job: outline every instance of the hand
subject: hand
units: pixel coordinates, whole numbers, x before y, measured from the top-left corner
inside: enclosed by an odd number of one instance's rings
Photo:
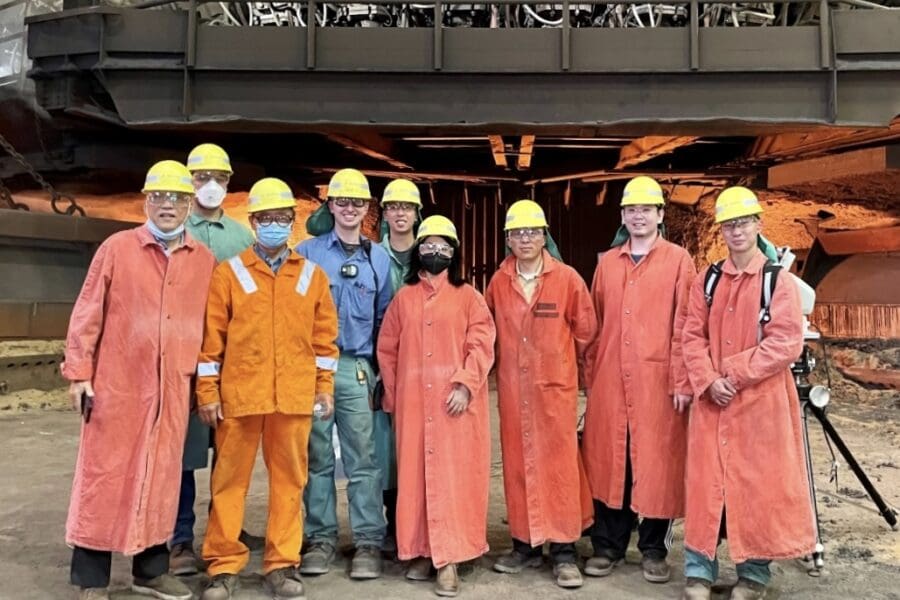
[[[688,394],[684,394],[676,393],[673,397],[673,405],[676,413],[681,414],[685,412],[688,408],[692,401],[692,395]]]
[[[221,403],[218,402],[201,406],[200,406],[198,410],[200,420],[206,425],[214,429],[216,429],[218,421],[224,419]]]
[[[448,413],[452,416],[457,416],[462,414],[466,409],[470,400],[470,393],[466,386],[457,383],[455,384],[446,401]]]
[[[708,391],[714,403],[723,408],[727,406],[733,398],[737,391],[733,384],[725,378],[719,378],[711,384]]]
[[[95,396],[90,379],[85,381],[74,381],[70,383],[68,394],[73,410],[74,410],[80,413],[82,409],[82,395]]]
[[[332,395],[325,393],[316,393],[314,403],[316,404],[320,404],[325,407],[325,412],[318,417],[323,420],[330,418],[334,412],[334,400]]]

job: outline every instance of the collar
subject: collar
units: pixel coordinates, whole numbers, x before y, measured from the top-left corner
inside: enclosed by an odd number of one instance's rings
[[[514,279],[518,277],[517,261],[516,256],[510,253],[500,265],[499,270],[503,271],[510,277]],[[559,263],[548,251],[545,247],[542,251],[542,268],[539,274],[543,275],[558,269]]]
[[[205,223],[209,223],[214,224],[223,225],[222,221],[224,220],[225,216],[224,212],[220,208],[220,213],[217,219],[208,219],[198,214],[192,212],[188,219],[189,224],[195,226],[201,225]]]
[[[629,239],[619,247],[619,256],[626,255],[630,260],[632,253],[631,247],[632,241],[629,236]],[[653,251],[659,247],[664,240],[661,235],[657,232],[657,236],[650,248],[644,256],[649,256]]]
[[[328,246],[340,245],[342,243],[339,237],[338,237],[334,228],[333,228],[327,233],[323,235]],[[360,243],[363,240],[369,239],[361,233],[360,234]]]
[[[515,265],[517,276],[523,280],[527,283],[533,282],[539,278],[543,273],[543,255],[542,255],[536,272],[532,274],[527,274],[523,273],[520,269],[518,260],[515,261]]]
[[[448,284],[448,276],[446,268],[445,270],[429,279],[427,271],[422,270],[419,275],[420,280],[420,284],[424,285],[426,290],[430,293],[435,293],[439,291]]]
[[[139,241],[142,246],[154,245],[158,247],[160,243],[152,234],[145,224],[138,226],[135,230]],[[182,234],[182,243],[173,251],[177,251],[183,248],[190,250],[193,250],[196,246],[197,242],[185,230]]]
[[[753,257],[746,267],[742,270],[739,270],[733,262],[730,256],[728,258],[725,262],[722,269],[724,273],[734,276],[744,273],[752,275],[760,272],[768,260],[766,256],[757,248]]]

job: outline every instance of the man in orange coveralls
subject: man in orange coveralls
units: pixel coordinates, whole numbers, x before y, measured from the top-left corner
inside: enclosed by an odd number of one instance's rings
[[[232,597],[238,581],[238,574],[248,563],[249,550],[239,539],[244,513],[244,503],[261,437],[269,478],[269,508],[263,566],[266,590],[279,599],[304,599],[304,589],[297,569],[302,538],[301,502],[307,478],[307,453],[314,403],[321,406],[321,418],[328,418],[333,410],[333,375],[337,365],[337,316],[324,270],[289,249],[287,243],[293,226],[295,199],[289,187],[281,180],[268,178],[259,181],[249,190],[248,211],[257,240],[253,246],[216,267],[211,283],[206,316],[206,328],[198,369],[197,395],[202,421],[215,428],[218,460],[212,474],[212,505],[203,551],[211,579],[201,600],[225,600]]]
[[[579,454],[577,437],[579,368],[586,349],[596,332],[596,318],[587,287],[575,270],[553,257],[546,248],[547,222],[541,206],[530,200],[521,200],[509,207],[504,228],[512,255],[506,258],[489,284],[485,298],[494,316],[498,334],[498,387],[505,494],[513,551],[498,558],[493,569],[506,573],[519,573],[526,567],[541,566],[543,544],[549,541],[557,584],[567,588],[581,587],[583,580],[576,563],[575,543],[592,520],[590,493]]]
[[[169,557],[166,541],[171,537],[179,496],[172,492],[172,482],[180,481],[182,452],[189,414],[190,381],[202,337],[206,293],[215,262],[213,254],[183,231],[194,193],[189,170],[177,161],[162,161],[149,169],[144,186],[146,225],[112,235],[97,251],[71,315],[62,372],[71,383],[69,392],[74,408],[83,410],[84,418],[66,529],[66,542],[74,547],[70,581],[81,588],[81,600],[107,600],[112,551],[133,555],[134,592],[159,598],[190,599],[190,588],[167,573]]]
[[[815,546],[814,518],[810,499],[803,442],[800,404],[789,366],[802,354],[803,328],[799,290],[788,273],[777,273],[766,320],[760,304],[767,258],[759,249],[761,208],[755,195],[747,188],[735,187],[724,190],[716,201],[716,218],[729,251],[713,294],[704,290],[706,277],[697,277],[691,290],[687,318],[683,333],[683,352],[690,380],[698,400],[691,409],[686,480],[687,510],[685,521],[685,599],[708,600],[718,569],[716,550],[721,536],[727,532],[729,554],[735,563],[739,579],[731,594],[731,600],[755,600],[764,597],[770,577],[769,560],[801,557],[812,553]]]
[[[585,563],[585,574],[605,577],[623,560],[635,522],[639,514],[638,541],[644,579],[654,583],[668,582],[671,574],[666,558],[671,542],[671,522],[684,514],[684,468],[687,421],[686,408],[691,400],[691,392],[680,354],[680,338],[689,287],[696,273],[688,251],[663,239],[664,196],[661,187],[652,178],[641,176],[627,182],[621,203],[622,226],[616,236],[611,250],[603,255],[595,271],[592,290],[600,331],[588,354],[592,371],[583,438],[583,457],[595,503],[595,524],[591,535],[594,556]]]

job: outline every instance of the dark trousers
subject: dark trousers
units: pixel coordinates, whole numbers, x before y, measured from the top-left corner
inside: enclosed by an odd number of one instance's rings
[[[623,503],[621,509],[615,509],[594,498],[594,524],[591,534],[594,556],[605,556],[613,561],[624,558],[631,534],[639,516],[631,510],[632,470],[629,449],[626,445],[626,470]],[[638,527],[638,547],[644,557],[656,559],[662,559],[667,557],[670,531],[672,521],[668,519],[660,519],[642,518]]]
[[[193,530],[196,519],[194,509],[196,494],[195,472],[192,470],[184,470],[182,474],[178,507],[175,526],[173,536],[171,543],[173,547],[180,544],[192,543],[194,538]]]
[[[398,489],[392,489],[390,490],[383,490],[383,503],[385,508],[386,528],[386,536],[396,538],[396,514],[398,495]]]
[[[109,585],[111,566],[111,552],[105,551],[90,550],[76,546],[73,551],[70,575],[70,580],[73,585],[83,588],[105,588]],[[132,564],[132,574],[135,579],[149,580],[167,573],[169,565],[169,552],[165,543],[145,549],[133,557]]]
[[[576,551],[574,542],[568,543],[559,543],[551,542],[549,550],[550,556],[554,564],[576,563]],[[513,538],[513,549],[521,554],[530,557],[542,556],[542,546],[532,547],[529,543]]]

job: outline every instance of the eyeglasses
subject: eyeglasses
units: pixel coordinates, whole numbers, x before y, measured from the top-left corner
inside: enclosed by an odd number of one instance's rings
[[[357,198],[336,197],[331,200],[336,206],[341,207],[346,207],[351,204],[356,208],[362,208],[368,205],[369,199]]]
[[[389,202],[384,204],[384,212],[411,212],[416,210],[417,205],[407,202]]]
[[[649,206],[643,205],[641,206],[628,206],[623,208],[624,215],[628,217],[643,216],[648,216],[654,212],[659,209],[655,206]]]
[[[744,230],[751,224],[758,220],[754,217],[743,217],[741,218],[733,219],[722,223],[721,227],[723,231],[732,232],[739,229]]]
[[[508,232],[508,237],[519,240],[524,239],[535,239],[543,236],[543,229],[537,228],[524,228],[520,229],[513,229]]]
[[[288,226],[294,221],[295,217],[293,214],[279,214],[275,215],[267,214],[262,215],[254,215],[253,217],[256,222],[261,225],[266,226],[270,225],[274,222],[282,226]]]
[[[155,191],[153,192],[149,192],[146,197],[149,204],[155,206],[159,206],[170,203],[180,208],[187,206],[191,201],[194,195],[177,192],[167,192]]]
[[[422,255],[439,254],[448,258],[452,257],[454,253],[454,249],[451,245],[445,244],[424,242],[419,247],[419,254]]]
[[[207,184],[211,179],[224,186],[229,182],[230,178],[227,172],[217,171],[195,171],[192,177],[194,182],[201,184]]]

